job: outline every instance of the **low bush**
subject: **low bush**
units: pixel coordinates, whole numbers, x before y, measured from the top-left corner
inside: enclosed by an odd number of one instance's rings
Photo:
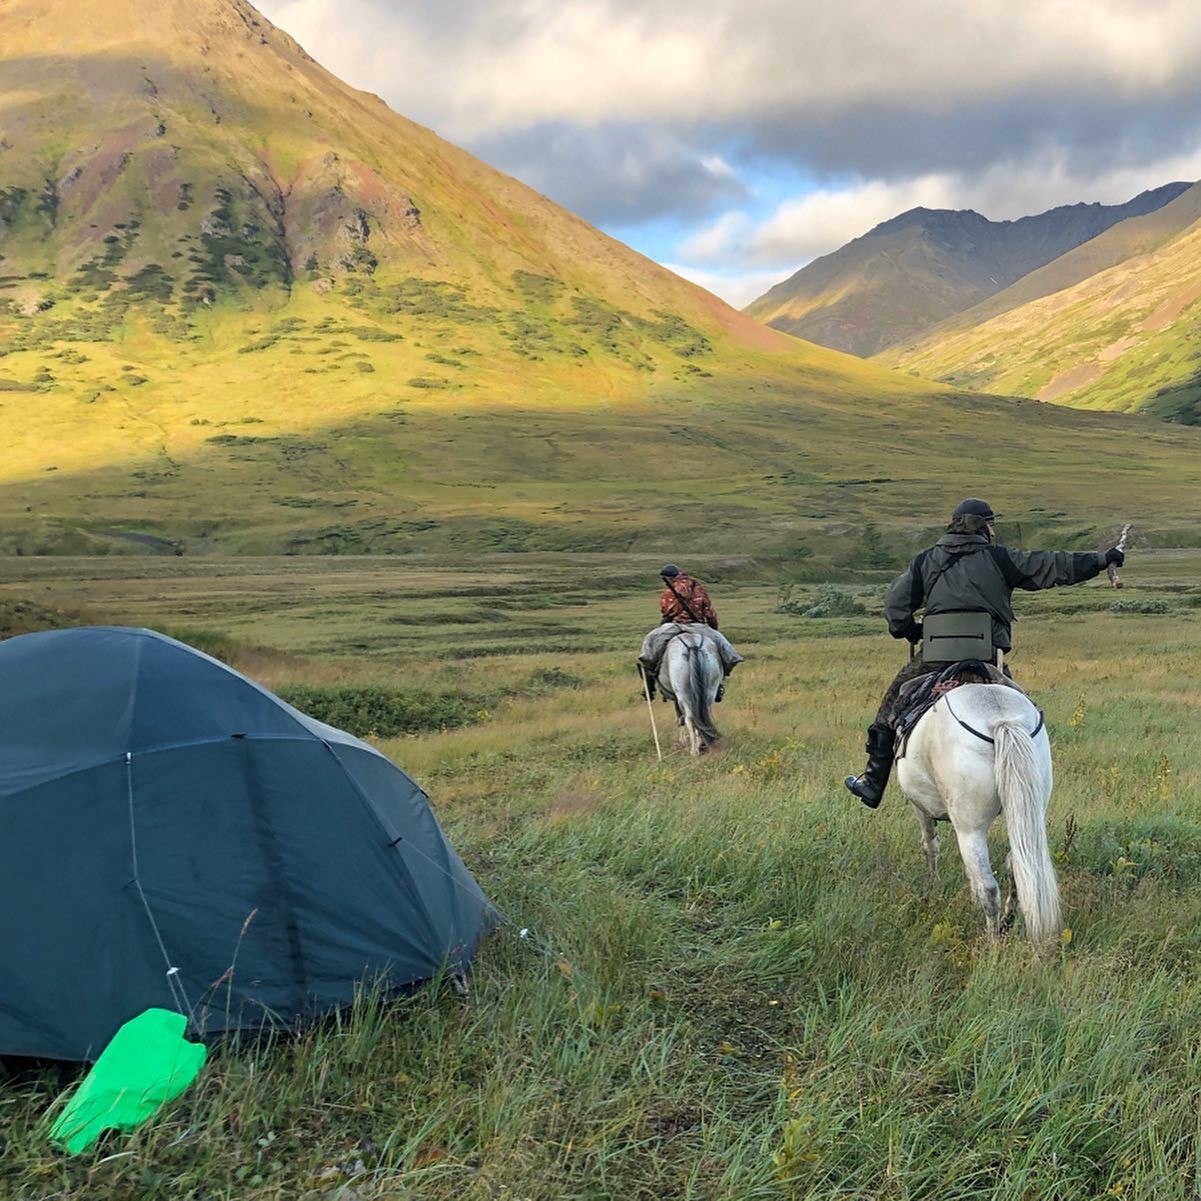
[[[789,596],[781,599],[775,611],[813,618],[819,618],[858,615],[866,613],[864,605],[855,599],[851,594],[832,586],[826,586],[820,589],[815,600],[794,600]]]
[[[1165,614],[1170,612],[1171,607],[1166,600],[1155,598],[1148,598],[1144,599],[1122,600],[1114,601],[1110,607],[1112,612],[1119,613],[1154,614]]]
[[[465,726],[481,720],[483,706],[478,699],[459,693],[436,693],[419,689],[400,689],[377,685],[323,687],[295,684],[279,689],[277,694],[290,704],[318,720],[361,737],[384,737]]]

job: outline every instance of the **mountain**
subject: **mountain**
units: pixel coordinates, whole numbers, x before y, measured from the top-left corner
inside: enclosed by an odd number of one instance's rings
[[[555,271],[561,283],[601,299],[644,308],[657,305],[741,330],[744,337],[761,344],[748,323],[718,312],[720,305],[526,188],[339,81],[243,0],[109,0],[83,7],[70,0],[0,0],[3,90],[0,94],[0,227],[8,298],[26,316],[71,298],[107,302],[98,321],[116,320],[131,300],[157,302],[177,316],[222,303],[269,309],[296,295],[352,281],[370,298],[380,269],[475,286],[497,298],[522,296],[513,274]]]
[[[1075,204],[1014,221],[993,222],[972,211],[913,209],[885,222],[831,254],[815,260],[747,306],[745,312],[768,325],[808,340],[866,357],[904,340],[911,341],[935,324],[978,303],[1125,219],[1156,211],[1179,196],[1190,185],[1180,182],[1147,191],[1123,205]]]
[[[999,390],[1080,407],[1145,411],[1178,422],[1201,425],[1201,370],[1196,349],[1201,330],[1201,190],[1198,183],[1156,213],[1123,222],[976,307],[927,332],[920,340],[884,351],[880,361],[962,386],[989,391]]]
[[[793,552],[818,562],[859,562],[861,527],[879,528],[867,550],[899,555],[981,479],[978,461],[956,455],[932,473],[927,439],[985,442],[1005,460],[1004,483],[1028,530],[1086,540],[1088,528],[1111,525],[1135,498],[1158,537],[1173,539],[1198,478],[1200,440],[1187,430],[1163,439],[1156,424],[964,394],[771,331],[331,75],[243,0],[0,0],[0,496],[0,550],[12,553],[368,553],[524,551]],[[1142,469],[1150,460],[1168,481],[1156,514],[1148,513]],[[1084,486],[1097,463],[1112,465],[1102,500]],[[1146,444],[1139,463],[1127,459],[1132,441]]]

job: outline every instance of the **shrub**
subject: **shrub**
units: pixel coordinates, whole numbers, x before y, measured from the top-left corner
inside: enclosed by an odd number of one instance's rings
[[[461,693],[435,693],[418,689],[398,689],[375,685],[320,687],[296,684],[279,689],[277,694],[290,704],[318,720],[360,736],[388,737],[422,731],[456,728],[480,720],[482,707],[478,700]]]
[[[777,611],[793,613],[805,617],[818,618],[857,615],[866,613],[865,607],[850,594],[832,586],[827,585],[820,589],[815,601],[811,604],[801,601],[787,601],[778,606]]]
[[[1120,600],[1113,602],[1110,608],[1112,612],[1119,613],[1154,614],[1164,614],[1170,612],[1170,605],[1166,600],[1148,598],[1145,599]]]

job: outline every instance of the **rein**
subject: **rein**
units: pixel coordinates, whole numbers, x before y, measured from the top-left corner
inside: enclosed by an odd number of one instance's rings
[[[942,698],[945,703],[950,714],[961,727],[976,737],[991,744],[995,744],[995,739],[975,729],[964,721],[954,712],[949,699],[949,692],[943,694]],[[1035,728],[1029,736],[1034,739],[1043,728],[1045,721],[1044,711],[1038,709],[1039,718]]]

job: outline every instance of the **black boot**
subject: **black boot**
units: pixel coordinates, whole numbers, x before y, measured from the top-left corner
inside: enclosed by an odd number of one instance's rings
[[[845,781],[846,787],[866,805],[873,809],[879,806],[889,778],[893,761],[895,735],[890,725],[874,722],[868,729],[865,749],[868,755],[868,763],[860,777],[848,776]]]
[[[656,692],[656,686],[657,668],[653,665],[649,666],[643,661],[639,659],[638,664],[639,673],[644,682],[645,694],[649,699],[653,700]]]

